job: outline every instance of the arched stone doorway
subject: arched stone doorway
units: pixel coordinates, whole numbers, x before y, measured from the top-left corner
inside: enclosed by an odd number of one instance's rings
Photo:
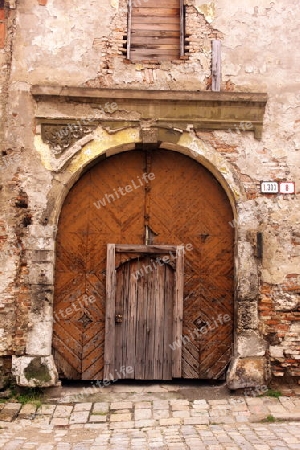
[[[224,376],[230,360],[233,343],[234,244],[233,213],[227,195],[215,177],[204,167],[187,156],[175,152],[159,149],[148,151],[139,150],[118,154],[98,163],[88,170],[71,189],[63,206],[58,226],[55,279],[53,354],[61,378],[93,380],[103,378],[104,362],[106,299],[106,251],[108,243],[140,245],[183,245],[185,250],[182,336],[178,342],[169,341],[166,348],[180,348],[182,365],[181,377],[186,378],[217,379]],[[116,262],[117,266],[134,256],[123,253]]]

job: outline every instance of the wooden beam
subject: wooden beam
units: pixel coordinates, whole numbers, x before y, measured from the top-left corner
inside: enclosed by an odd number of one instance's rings
[[[177,248],[177,246],[169,245],[132,245],[122,244],[118,245],[118,243],[115,247],[115,252],[118,253],[138,253],[153,254],[158,253],[165,254],[170,252],[175,253]]]
[[[181,365],[182,357],[182,345],[177,346],[175,343],[179,343],[182,344],[182,335],[183,313],[183,299],[184,277],[184,246],[177,246],[176,251],[176,263],[175,286],[175,297],[173,319],[173,345],[175,344],[174,354],[172,360],[173,365],[172,370],[172,374],[173,378],[180,378],[182,375],[182,369]]]
[[[127,15],[128,13],[127,20],[127,59],[130,60],[131,52],[131,41],[132,23],[132,0],[128,0],[128,10]]]
[[[212,43],[212,91],[219,92],[221,89],[221,41],[219,40],[213,40]]]
[[[107,244],[107,257],[106,280],[106,304],[105,327],[104,369],[104,379],[109,380],[115,373],[114,367],[115,363],[115,305],[116,283],[115,256],[115,244]]]
[[[180,57],[183,58],[185,54],[185,15],[184,0],[180,0]]]

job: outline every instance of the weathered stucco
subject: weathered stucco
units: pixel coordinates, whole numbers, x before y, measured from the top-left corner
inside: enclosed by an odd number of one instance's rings
[[[46,102],[32,96],[32,85],[74,86],[99,88],[207,91],[211,88],[211,39],[222,40],[222,90],[236,92],[266,92],[268,96],[262,139],[256,140],[253,133],[238,127],[226,130],[207,131],[186,126],[176,143],[167,141],[159,144],[164,148],[185,153],[208,167],[224,187],[231,201],[235,216],[234,226],[236,230],[235,266],[236,272],[236,327],[234,356],[228,377],[228,385],[232,388],[248,387],[266,383],[271,375],[275,379],[299,379],[300,371],[299,318],[300,268],[300,209],[299,200],[300,170],[300,97],[299,90],[300,68],[295,49],[300,46],[298,0],[216,1],[186,0],[186,28],[189,59],[158,64],[134,63],[125,60],[123,50],[126,33],[126,0],[93,0],[83,3],[73,0],[67,2],[24,0],[17,2],[6,2],[7,32],[5,48],[0,50],[0,140],[2,159],[0,193],[1,197],[0,344],[2,372],[7,375],[13,354],[14,376],[21,385],[43,384],[42,375],[46,386],[56,383],[57,376],[51,354],[53,285],[56,226],[63,200],[86,166],[99,157],[133,149],[135,144],[142,141],[141,130],[152,125],[151,120],[111,133],[99,125],[89,134],[58,155],[41,139],[41,119],[70,120],[92,118],[126,120],[127,112],[116,109],[111,113],[98,103],[71,102],[66,99],[53,97]],[[260,195],[261,180],[287,180],[296,182],[296,195]],[[257,255],[256,238],[258,232],[263,232],[263,258]],[[37,377],[26,378],[31,368],[37,367],[37,356],[42,367]]]

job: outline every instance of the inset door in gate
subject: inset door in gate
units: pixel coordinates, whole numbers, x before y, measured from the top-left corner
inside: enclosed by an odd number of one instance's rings
[[[167,380],[181,376],[181,347],[174,348],[173,343],[180,341],[182,334],[183,300],[183,266],[184,250],[183,246],[123,245],[109,244],[107,249],[106,320],[104,367],[104,379],[111,379]],[[129,257],[116,268],[116,253],[129,254]],[[173,257],[168,256],[169,251]]]
[[[106,158],[86,171],[70,191],[64,203],[58,226],[56,253],[53,340],[53,356],[61,379],[78,380],[104,380],[104,347],[112,345],[118,349],[122,333],[122,344],[129,349],[132,336],[124,338],[123,330],[124,324],[115,324],[115,312],[113,318],[113,325],[106,326],[107,302],[106,289],[107,243],[114,243],[138,245],[151,244],[140,252],[134,253],[119,252],[116,245],[115,266],[110,266],[118,288],[126,289],[128,271],[135,272],[134,259],[150,258],[154,255],[169,255],[157,251],[171,242],[174,246],[185,245],[185,256],[182,331],[181,339],[173,345],[172,358],[174,367],[174,353],[181,354],[181,372],[176,369],[176,376],[186,379],[219,379],[224,377],[232,355],[234,320],[234,243],[233,213],[230,202],[222,186],[208,170],[192,159],[179,153],[157,148],[158,149],[128,151]],[[171,277],[172,270],[169,265],[164,274],[159,266],[157,273],[161,277]],[[121,354],[113,364],[133,364]],[[150,376],[152,369],[149,362],[146,372],[146,377]],[[118,298],[122,299],[115,289],[114,309]],[[141,280],[137,284],[138,289],[146,289]],[[173,313],[173,329],[179,316]],[[149,272],[147,280],[148,285],[154,282]],[[125,375],[135,376],[143,371],[137,368],[137,373]],[[106,377],[111,371],[109,359]],[[151,245],[155,246],[154,254],[149,250]],[[178,262],[175,257],[175,277]],[[111,332],[115,335],[111,344]],[[163,373],[169,372],[163,367]]]

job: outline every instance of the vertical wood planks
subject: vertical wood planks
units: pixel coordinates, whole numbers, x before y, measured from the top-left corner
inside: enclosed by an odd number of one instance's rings
[[[124,318],[124,322],[126,319],[125,314],[127,313],[126,296],[126,287],[124,282],[127,278],[125,273],[127,268],[124,264],[116,270],[116,286],[115,309],[115,315],[121,314]],[[115,323],[115,370],[123,377],[123,375],[120,371],[120,369],[123,364],[123,360],[125,359],[125,355],[123,353],[124,346],[123,345],[123,330],[122,323]]]
[[[136,333],[134,337],[136,341],[135,344],[136,349],[135,358],[135,379],[144,379],[145,367],[146,346],[147,338],[146,340],[147,330],[147,276],[145,275],[140,277],[137,282],[137,306],[134,312],[136,321]],[[147,259],[142,261],[147,265]]]
[[[184,246],[178,246],[176,250],[176,263],[175,286],[175,298],[173,318],[174,326],[173,342],[181,342],[182,333],[183,313],[183,300],[184,278]],[[182,376],[181,369],[181,347],[177,347],[173,352],[173,371],[172,376],[178,378]]]
[[[106,289],[106,308],[105,331],[105,339],[104,362],[104,379],[110,379],[115,372],[114,368],[115,356],[115,298],[116,282],[115,259],[115,244],[108,244],[107,248]]]
[[[131,54],[131,43],[132,25],[132,0],[128,0],[128,8],[127,27],[127,59],[130,60]]]
[[[169,263],[158,264],[152,252],[156,246],[148,246],[150,253],[139,258],[126,261],[118,267],[116,279],[116,314],[123,315],[123,322],[115,325],[115,371],[122,373],[121,367],[132,367],[133,371],[121,378],[132,378],[142,380],[172,380],[172,363],[173,353],[171,347],[173,339],[173,318],[175,299],[175,270]],[[142,246],[130,246],[129,249],[140,249]],[[117,245],[116,247],[119,252],[122,246]],[[182,253],[180,253],[180,264],[182,264]],[[167,246],[160,246],[160,251]]]
[[[161,61],[179,59],[181,52],[180,47],[184,50],[184,34],[181,35],[184,29],[184,17],[180,18],[181,9],[183,12],[183,1],[179,0],[165,0],[162,4],[158,4],[157,0],[147,0],[147,2],[136,2],[129,0],[128,7],[128,29],[127,52],[127,58],[133,61]]]
[[[221,41],[219,40],[213,40],[212,43],[212,91],[220,92],[221,88]]]
[[[170,346],[173,342],[173,320],[174,304],[175,300],[174,296],[175,292],[175,281],[176,277],[173,269],[166,263],[165,270],[164,293],[165,302],[164,300],[164,325],[165,323],[164,332],[164,354],[162,379],[165,380],[172,379],[172,364],[173,352]]]
[[[184,57],[185,53],[185,23],[184,4],[184,0],[180,0],[180,56],[181,58]]]

